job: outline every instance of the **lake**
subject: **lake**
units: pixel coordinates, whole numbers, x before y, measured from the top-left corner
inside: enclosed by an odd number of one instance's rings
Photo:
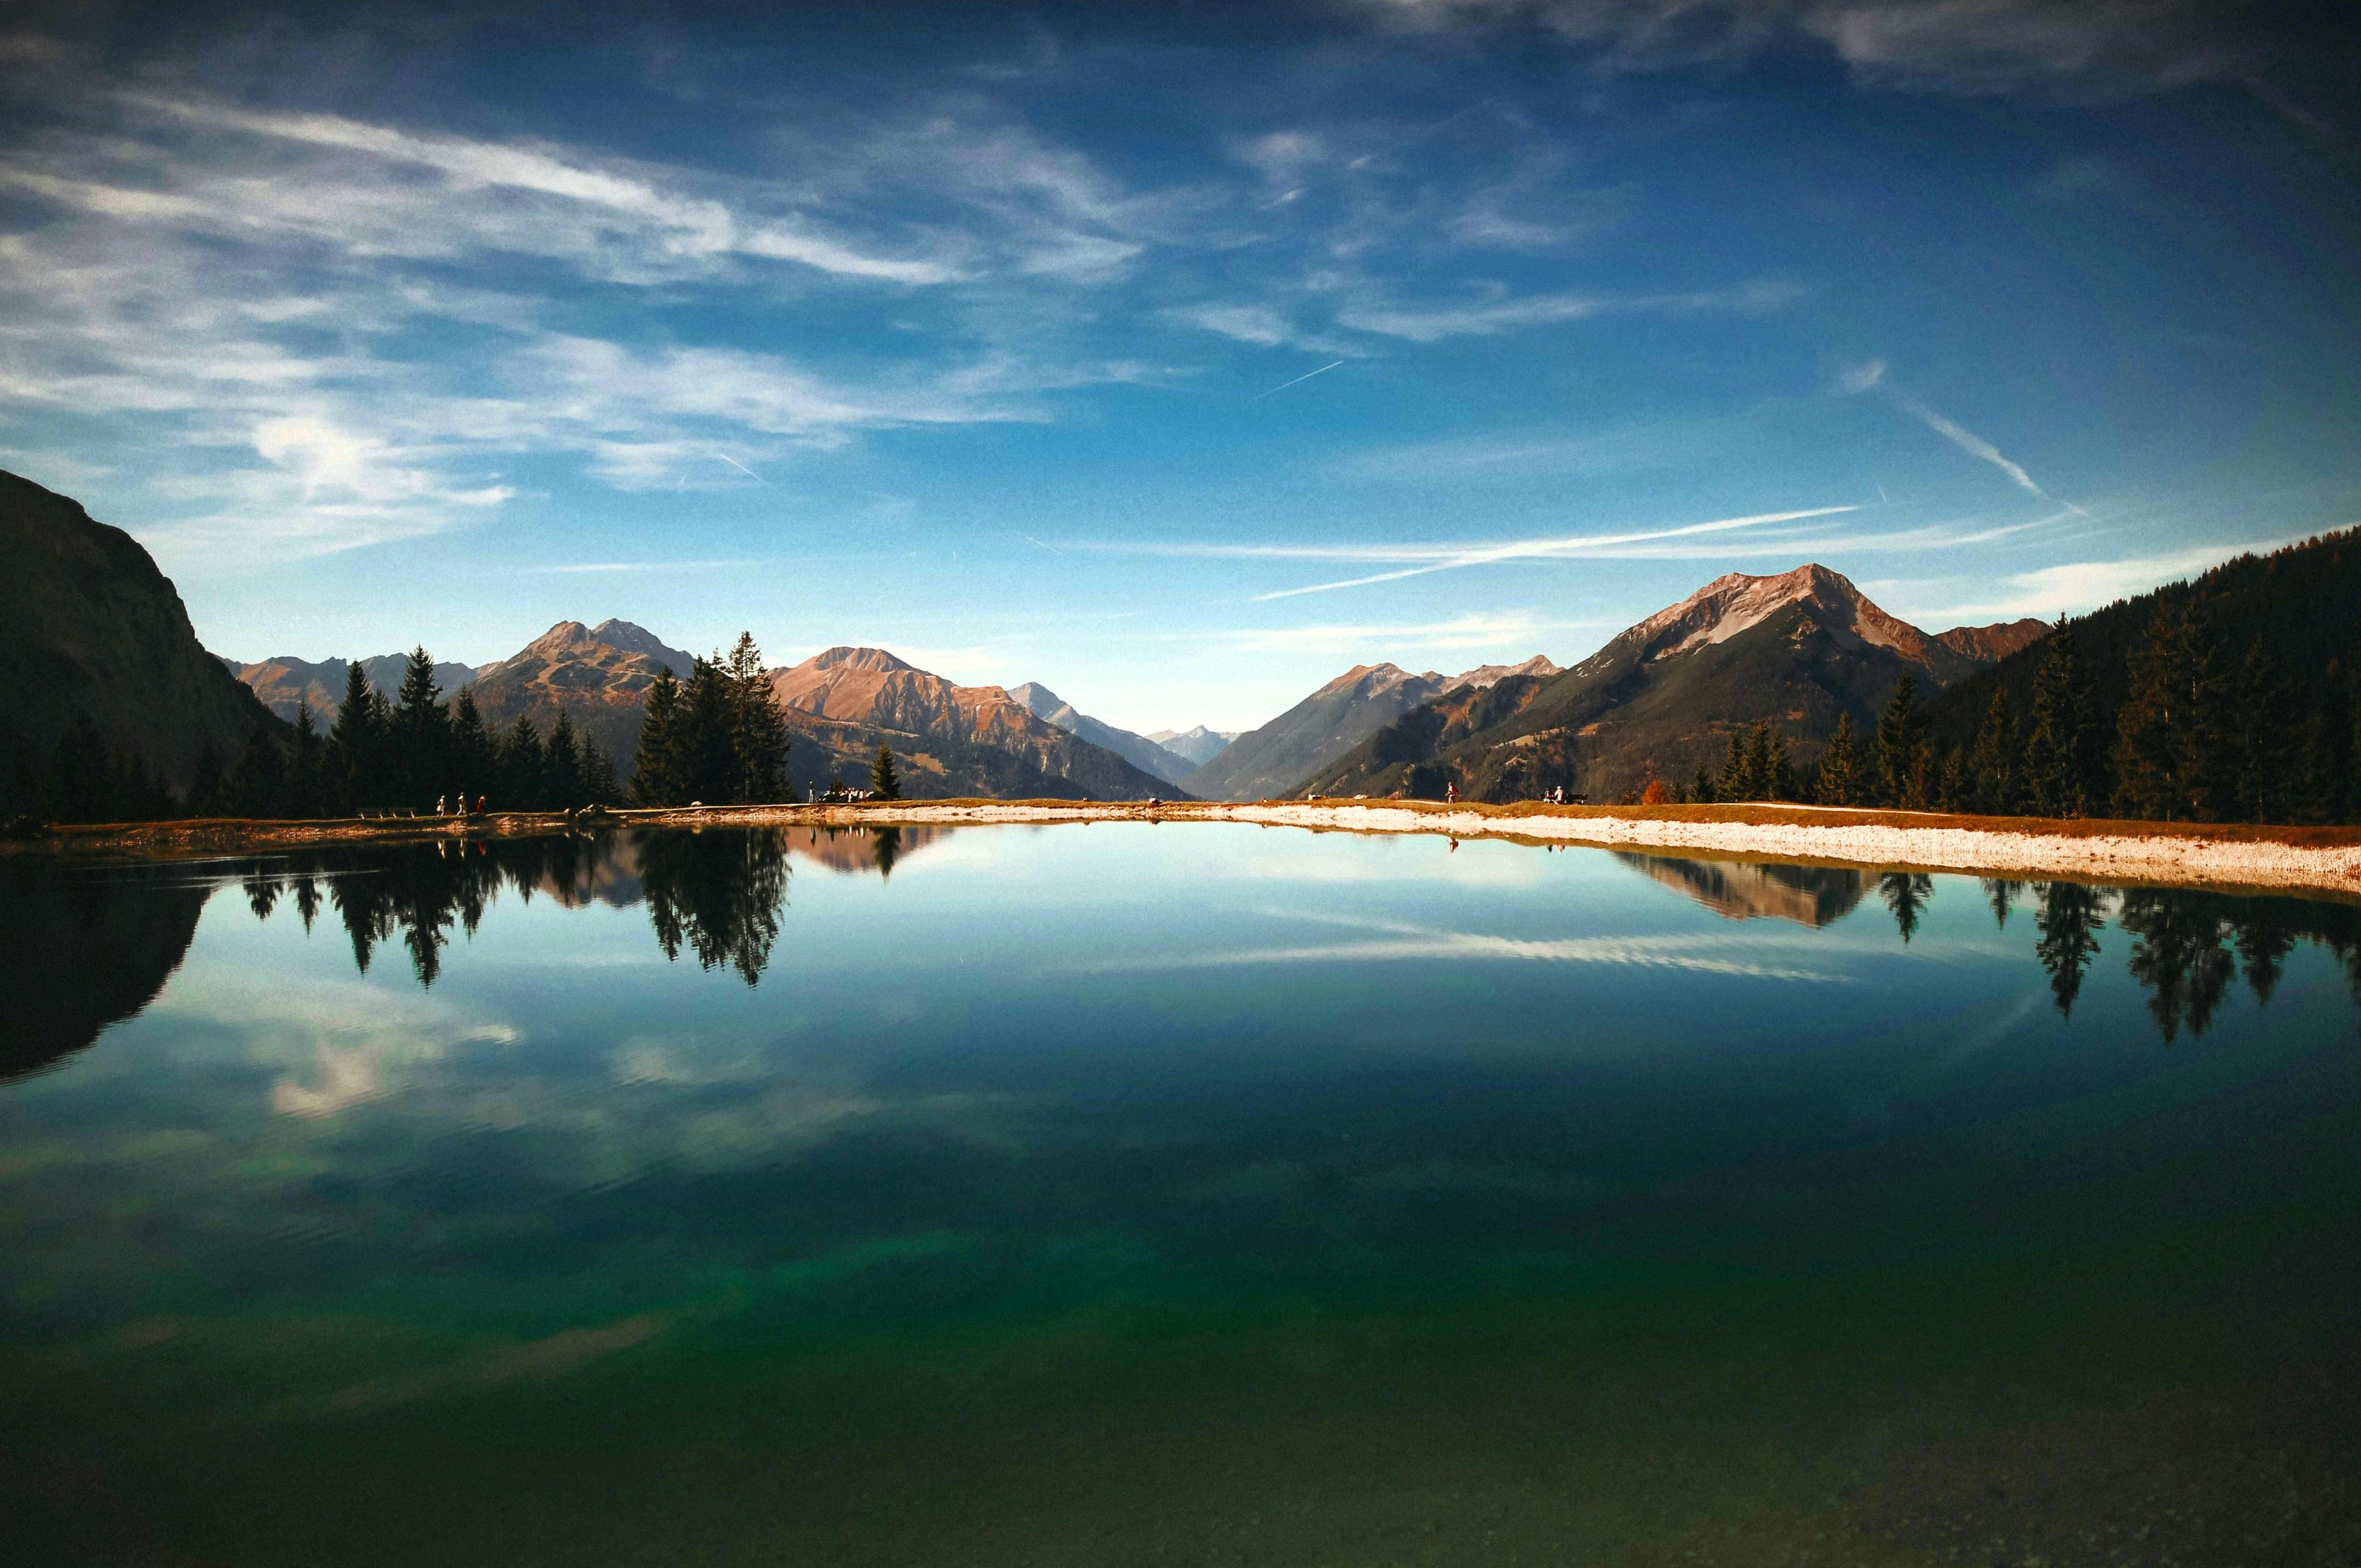
[[[162,865],[0,862],[0,1519],[44,1564],[2338,1563],[2361,1551],[2361,910],[2349,905],[1192,824],[725,832],[349,848]]]

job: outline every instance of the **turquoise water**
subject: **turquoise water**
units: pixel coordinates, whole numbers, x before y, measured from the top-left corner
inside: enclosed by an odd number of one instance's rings
[[[1845,1561],[1943,1562],[2009,1442],[2100,1468],[2136,1442],[2146,1476],[2223,1474],[2224,1442],[2269,1443],[2303,1508],[2316,1490],[2293,1453],[2343,1459],[2343,1427],[2238,1439],[2188,1401],[2282,1413],[2290,1367],[2338,1392],[2361,1322],[2361,910],[2342,904],[1901,875],[1198,824],[642,835],[116,868],[1,862],[0,1516],[48,1562],[267,1563],[1471,1563],[1784,1561],[1796,1541],[1847,1541]],[[2148,1561],[2027,1505],[1985,1532],[2062,1560]]]

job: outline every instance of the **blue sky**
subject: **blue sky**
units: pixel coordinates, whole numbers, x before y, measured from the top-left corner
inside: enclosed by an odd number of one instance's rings
[[[1045,683],[1090,713],[1137,728],[1255,725],[1356,661],[1452,669],[1543,652],[1565,663],[1717,574],[1825,562],[1927,628],[2090,608],[2235,553],[2361,520],[2361,76],[2351,43],[2159,0],[1786,0],[1742,6],[1652,0],[1338,0],[1268,6],[373,10],[19,7],[0,55],[0,464],[77,497],[154,550],[211,648],[240,657],[375,653],[424,641],[441,658],[497,659],[560,619],[626,618],[697,649],[750,630],[779,663],[842,641],[883,644],[958,680]]]

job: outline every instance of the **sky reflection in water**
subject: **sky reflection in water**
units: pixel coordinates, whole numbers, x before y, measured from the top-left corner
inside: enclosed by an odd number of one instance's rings
[[[0,1370],[15,1396],[0,1427],[27,1516],[222,1562],[608,1561],[660,1530],[658,1559],[1050,1561],[1395,1551],[1410,1532],[1455,1561],[1508,1517],[1532,1550],[1646,1556],[1713,1522],[1792,1517],[1853,1530],[1946,1440],[2274,1369],[2348,1344],[2361,912],[2345,905],[1195,826],[652,835],[300,854],[194,868],[0,868],[13,1028],[0,1068]]]

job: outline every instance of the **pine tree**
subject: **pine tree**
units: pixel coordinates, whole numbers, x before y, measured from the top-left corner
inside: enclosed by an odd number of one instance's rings
[[[495,783],[497,739],[485,722],[470,685],[462,687],[453,701],[450,738],[450,762],[454,780],[460,787],[464,804],[489,792]]]
[[[300,697],[291,742],[284,800],[286,815],[305,819],[323,814],[324,749],[308,697]]]
[[[1916,696],[1915,681],[1905,673],[1898,678],[1894,692],[1879,720],[1876,732],[1877,804],[1888,806],[1924,807],[1933,786],[1931,759],[1926,755],[1926,717]]]
[[[2023,806],[2016,725],[2004,688],[1996,686],[1965,762],[1965,776],[1960,804],[1963,808],[1985,815],[2005,816],[2017,814]]]
[[[581,792],[586,803],[605,806],[619,806],[622,800],[622,795],[611,763],[599,745],[586,733],[581,739]]]
[[[349,661],[345,694],[327,740],[327,765],[336,809],[350,813],[379,803],[382,784],[375,777],[379,749],[373,721],[378,702],[359,660]]]
[[[528,811],[544,809],[547,804],[544,750],[541,738],[528,715],[520,715],[504,735],[500,745],[498,766],[500,808]]]
[[[900,799],[899,778],[889,745],[881,741],[871,768],[871,788],[879,798],[890,801]]]
[[[730,652],[720,663],[730,698],[730,745],[734,775],[727,798],[736,804],[766,804],[785,800],[790,792],[786,782],[787,733],[784,718],[751,632],[742,632]]]
[[[1836,728],[1824,751],[1814,779],[1814,799],[1817,804],[1833,806],[1853,806],[1864,804],[1864,771],[1858,740],[1850,712],[1840,712]]]
[[[1723,769],[1715,783],[1716,798],[1723,801],[1744,802],[1761,799],[1763,795],[1760,771],[1763,759],[1757,743],[1768,743],[1758,729],[1734,731],[1730,737]]]
[[[659,670],[648,690],[635,756],[632,792],[633,798],[642,806],[660,806],[684,804],[688,797],[682,791],[679,724],[680,687],[668,666]]]
[[[543,758],[544,803],[552,809],[573,810],[582,803],[582,762],[577,736],[567,710],[560,707],[548,737]]]
[[[2120,714],[2114,756],[2116,781],[2114,807],[2128,817],[2168,821],[2207,821],[2220,819],[2225,769],[2222,734],[2225,689],[2210,635],[2183,597],[2164,599],[2131,661],[2131,689]]]
[[[741,775],[739,753],[736,745],[739,711],[736,692],[726,672],[715,662],[697,657],[682,693],[678,720],[683,773],[682,786],[688,801],[717,805],[735,801]]]
[[[2092,695],[2072,630],[2062,613],[2045,640],[2040,663],[2036,674],[2028,729],[2025,736],[2025,804],[2037,815],[2059,818],[2085,816],[2100,795],[2095,776]]]
[[[1712,804],[1719,798],[1713,779],[1701,765],[1696,772],[1688,794],[1688,804]]]
[[[1763,726],[1764,740],[1763,779],[1767,798],[1777,801],[1791,801],[1797,797],[1795,775],[1784,731],[1772,729],[1767,724]]]
[[[2259,635],[2252,640],[2231,681],[2232,696],[2226,707],[2224,742],[2229,815],[2235,820],[2253,823],[2287,822],[2292,814],[2294,736],[2288,722],[2289,697],[2276,660]]]
[[[2303,723],[2301,738],[2302,782],[2298,815],[2301,821],[2318,824],[2344,823],[2361,816],[2361,801],[2356,798],[2355,760],[2361,733],[2361,707],[2334,659],[2328,661],[2319,685],[2319,701]]]
[[[276,740],[258,725],[250,734],[225,783],[223,806],[225,815],[252,817],[272,817],[280,814],[286,771],[286,754]]]
[[[432,655],[420,644],[409,657],[393,713],[394,772],[403,792],[403,804],[415,807],[447,789],[447,784],[437,783],[447,775],[449,714],[442,702]]]

